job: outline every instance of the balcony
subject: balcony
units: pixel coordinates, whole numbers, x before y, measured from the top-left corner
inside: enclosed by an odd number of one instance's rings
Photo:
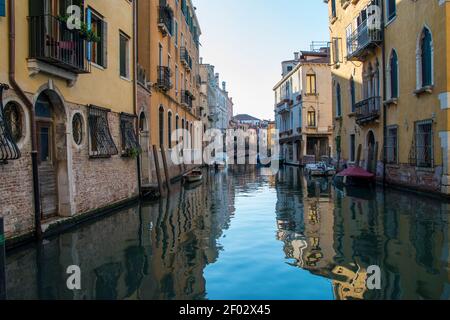
[[[29,68],[32,60],[38,61],[34,64],[35,73],[42,71],[58,75],[69,80],[75,79],[77,74],[90,73],[90,64],[86,57],[86,46],[87,42],[83,34],[78,30],[69,30],[66,23],[54,16],[48,15],[42,15],[40,16],[32,16],[28,18],[29,28]],[[46,67],[37,62],[46,62]],[[65,73],[57,70],[62,70],[66,71]]]
[[[194,99],[193,100],[193,96],[191,92],[187,90],[183,90],[181,94],[181,104],[190,109],[192,109],[193,103],[192,103]]]
[[[381,21],[379,28],[375,28],[366,20],[360,24],[357,28],[347,39],[347,59],[354,61],[364,61],[367,55],[371,52],[378,46],[382,43],[383,39],[383,35]],[[373,1],[372,5],[377,5],[378,1]]]
[[[355,104],[356,114],[356,122],[360,125],[364,125],[375,121],[379,119],[380,115],[381,105],[381,97],[377,96],[378,97],[372,97],[359,102]]]
[[[184,47],[181,47],[180,52],[180,56],[181,64],[189,71],[193,70],[192,69],[192,59],[189,54],[188,50]]]
[[[174,14],[172,9],[170,7],[167,2],[167,0],[160,0],[159,3],[158,27],[161,32],[163,36],[172,35],[173,22],[173,18]]]
[[[275,111],[280,114],[283,113],[289,112],[290,110],[290,106],[294,105],[293,104],[293,100],[289,99],[283,99],[282,101],[277,104],[276,109]]]
[[[158,89],[159,89],[165,92],[169,91],[172,87],[171,80],[171,72],[169,68],[164,66],[158,66],[158,70],[157,68],[158,74],[157,85]]]

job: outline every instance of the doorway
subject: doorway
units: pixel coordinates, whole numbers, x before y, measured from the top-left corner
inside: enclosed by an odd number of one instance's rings
[[[36,100],[35,107],[35,122],[36,126],[39,188],[40,188],[41,216],[43,220],[58,216],[71,216],[71,205],[69,191],[70,186],[68,173],[66,115],[63,103],[58,94],[54,91],[48,89],[41,92]]]
[[[375,169],[376,163],[375,159],[376,157],[375,152],[375,148],[376,144],[375,137],[373,131],[370,130],[367,135],[367,157],[366,170],[373,173]]]

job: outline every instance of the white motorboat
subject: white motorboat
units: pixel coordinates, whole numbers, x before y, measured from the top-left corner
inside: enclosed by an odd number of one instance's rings
[[[189,172],[187,173],[183,176],[185,181],[189,183],[192,183],[201,181],[203,178],[203,174],[201,170],[200,169],[196,169]]]

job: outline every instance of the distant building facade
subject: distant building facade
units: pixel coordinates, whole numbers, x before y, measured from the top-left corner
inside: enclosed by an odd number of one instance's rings
[[[331,77],[329,65],[329,53],[328,48],[322,47],[317,49],[295,53],[295,59],[282,63],[282,69],[283,78],[274,86],[276,127],[280,133],[280,143],[281,147],[280,154],[282,160],[289,164],[296,165],[302,165],[315,160],[319,157],[328,155],[330,147],[333,143],[332,138],[332,126]]]

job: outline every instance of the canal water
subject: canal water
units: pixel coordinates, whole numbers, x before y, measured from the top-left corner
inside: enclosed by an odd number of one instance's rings
[[[262,176],[257,168],[240,166],[207,176],[201,184],[179,189],[169,200],[134,206],[45,241],[42,245],[32,245],[7,253],[7,296],[11,299],[450,299],[449,206],[436,199],[420,197],[410,192],[379,190],[368,192],[335,189],[326,179],[307,180],[297,168],[285,168],[276,176]],[[81,268],[81,290],[69,291],[66,285],[66,270],[72,264]],[[369,290],[366,285],[368,266],[378,266],[380,271],[381,289]]]

